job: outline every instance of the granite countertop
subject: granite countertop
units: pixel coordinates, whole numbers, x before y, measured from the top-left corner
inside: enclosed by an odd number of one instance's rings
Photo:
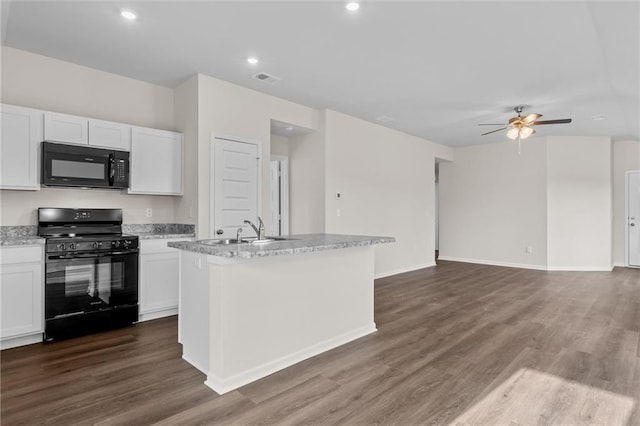
[[[195,237],[195,225],[179,224],[123,224],[122,228],[124,233],[138,236],[141,239],[168,239],[191,238]]]
[[[5,247],[17,246],[28,245],[45,245],[45,239],[36,235],[27,237],[26,236],[20,237],[15,237],[11,238],[3,237],[0,240],[0,246]]]
[[[45,239],[37,235],[37,226],[27,225],[29,226],[0,226],[0,246],[5,247],[28,245],[44,245]]]
[[[170,242],[167,246],[179,249],[209,255],[226,258],[248,259],[262,257],[289,255],[347,248],[368,246],[378,244],[395,242],[395,238],[391,237],[326,234],[287,235],[286,240],[264,243],[220,244],[215,244],[215,240],[182,241]]]
[[[170,239],[191,238],[195,238],[195,225],[181,224],[123,224],[122,229],[124,233],[138,236],[141,239]],[[5,247],[25,245],[44,245],[45,239],[37,235],[37,225],[28,225],[26,226],[0,226],[0,246]]]

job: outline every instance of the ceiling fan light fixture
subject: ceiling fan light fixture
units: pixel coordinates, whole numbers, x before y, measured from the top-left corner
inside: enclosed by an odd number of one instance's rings
[[[524,126],[519,130],[520,138],[523,139],[527,138],[530,136],[534,133],[534,131],[531,127],[525,126]]]
[[[519,129],[516,127],[511,127],[507,132],[507,137],[513,140],[517,139],[519,134]]]

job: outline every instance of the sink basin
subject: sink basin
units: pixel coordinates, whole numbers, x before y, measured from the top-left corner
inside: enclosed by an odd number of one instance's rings
[[[206,240],[202,242],[205,244],[226,245],[237,244],[246,243],[250,242],[248,240],[242,239],[239,241],[236,239],[212,239],[210,240]]]
[[[250,238],[246,240],[254,244],[260,244],[276,242],[281,241],[293,240],[293,239],[285,237],[270,237],[268,236],[259,240],[255,238]]]

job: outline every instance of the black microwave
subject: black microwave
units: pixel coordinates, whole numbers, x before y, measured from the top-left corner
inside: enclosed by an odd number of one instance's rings
[[[42,142],[42,185],[52,186],[125,189],[129,187],[129,152],[74,145],[46,142]]]

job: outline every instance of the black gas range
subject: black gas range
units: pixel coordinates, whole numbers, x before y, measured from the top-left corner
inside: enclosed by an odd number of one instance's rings
[[[45,342],[130,325],[138,321],[138,236],[122,234],[122,209],[94,209],[38,208],[38,234],[46,238],[45,251]]]

